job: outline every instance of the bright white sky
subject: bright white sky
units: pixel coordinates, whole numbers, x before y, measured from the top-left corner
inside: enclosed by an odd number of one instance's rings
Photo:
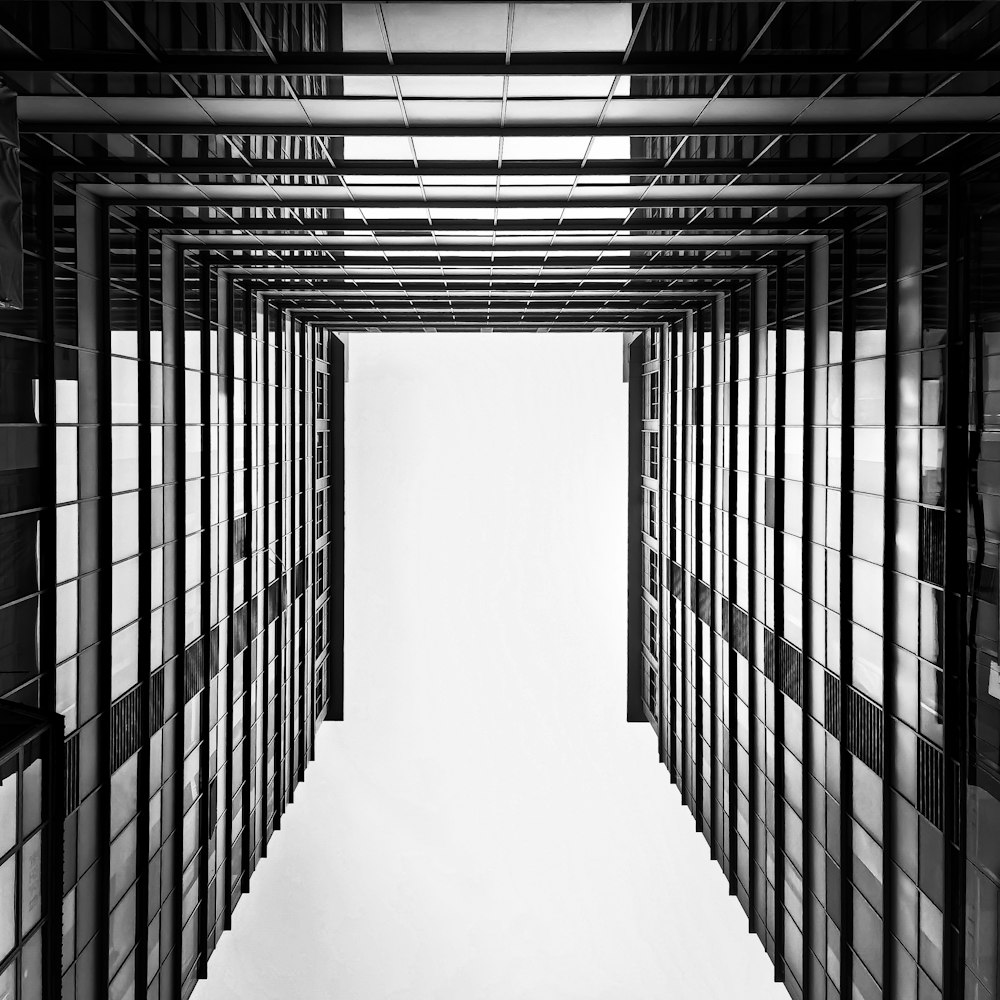
[[[346,407],[346,722],[322,726],[313,764],[215,955],[193,1000],[630,1000],[651,996],[682,1000],[787,1000],[756,937],[659,762],[651,728],[625,723],[626,662],[627,388],[622,382],[622,338],[614,334],[354,335]],[[385,4],[385,28],[395,50],[505,48],[508,5]],[[513,25],[514,49],[625,47],[632,26],[628,4],[519,5]],[[346,140],[346,157],[496,157],[498,139],[357,139]],[[587,138],[533,137],[505,140],[504,156],[543,158],[584,155]],[[345,48],[382,49],[383,38],[373,4],[345,4]],[[608,94],[614,79],[513,81],[512,95]],[[402,79],[403,96],[456,96],[455,78]],[[348,94],[393,95],[392,80],[346,80]],[[591,156],[629,156],[629,137],[612,137],[591,148]],[[460,83],[491,97],[500,78]]]
[[[630,1000],[649,996],[683,1000],[788,1000],[735,898],[658,760],[651,728],[625,722],[626,578],[626,405],[621,338],[614,335],[371,335],[352,337],[347,405],[346,721],[322,726],[315,759],[215,954],[193,1000]]]

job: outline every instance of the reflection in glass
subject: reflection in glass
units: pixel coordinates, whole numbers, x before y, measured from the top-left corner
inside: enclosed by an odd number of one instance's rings
[[[39,826],[42,820],[42,759],[36,759],[24,768],[22,779],[22,806],[21,829],[23,837]]]
[[[17,858],[15,854],[0,867],[0,961],[13,949],[16,940],[15,929],[15,874]]]
[[[42,883],[41,860],[42,832],[37,832],[25,843],[21,858],[21,932],[24,937],[38,922],[41,918]]]

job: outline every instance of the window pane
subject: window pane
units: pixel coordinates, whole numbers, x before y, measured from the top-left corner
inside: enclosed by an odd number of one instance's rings
[[[41,918],[41,830],[28,840],[24,847],[22,855],[21,917],[22,936],[26,935]]]
[[[13,949],[15,942],[15,876],[16,856],[12,856],[0,869],[0,961]]]
[[[5,777],[0,785],[0,856],[6,853],[13,847],[16,837],[16,812],[18,777],[17,771]]]

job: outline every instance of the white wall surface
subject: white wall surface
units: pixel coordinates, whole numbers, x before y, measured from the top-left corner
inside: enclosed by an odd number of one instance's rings
[[[619,335],[397,335],[353,336],[347,397],[347,488],[346,721],[321,727],[316,757],[213,959],[194,1000],[638,1000],[787,999],[743,913],[658,760],[652,730],[625,720],[626,538],[626,398]]]

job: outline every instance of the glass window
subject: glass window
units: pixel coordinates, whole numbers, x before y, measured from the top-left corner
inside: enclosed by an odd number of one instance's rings
[[[110,984],[108,996],[110,1000],[132,1000],[135,995],[135,970],[134,965],[135,959],[134,951],[128,958]]]
[[[79,499],[77,452],[77,427],[58,427],[56,431],[56,503],[62,503]]]
[[[109,941],[110,961],[112,970],[116,970],[135,943],[135,890],[131,889],[111,915]]]
[[[14,997],[17,983],[17,966],[16,962],[12,962],[0,974],[0,997],[6,998],[10,998]]]
[[[121,426],[112,428],[112,490],[116,493],[139,488],[138,437],[138,427]]]
[[[111,848],[110,865],[110,883],[111,905],[114,905],[134,882],[136,873],[136,822],[133,820],[116,839]]]
[[[79,508],[75,503],[56,507],[56,580],[62,582],[78,575],[79,571]]]
[[[75,955],[76,902],[76,891],[75,887],[63,898],[62,911],[62,969],[65,970],[71,963]]]
[[[112,630],[118,630],[138,618],[138,577],[139,561],[137,557],[115,565],[112,569]]]
[[[21,869],[21,932],[24,937],[40,921],[42,913],[42,860],[41,856],[42,840],[42,832],[38,830],[26,843],[22,852]]]
[[[42,759],[36,759],[24,769],[22,780],[22,835],[25,836],[41,824],[42,818]]]
[[[137,807],[137,783],[138,755],[133,755],[111,776],[111,830],[112,836],[116,835],[135,814]]]
[[[118,632],[113,635],[111,645],[112,683],[112,700],[116,699],[135,685],[138,679],[138,656],[139,634],[138,622]]]
[[[15,770],[0,781],[0,856],[6,854],[15,844],[17,833],[16,825],[17,809],[18,772]]]
[[[138,363],[119,357],[111,357],[111,406],[112,422],[118,424],[137,424],[139,419],[138,394]]]
[[[116,562],[139,552],[138,532],[139,523],[139,492],[129,492],[114,497],[112,503],[112,560]]]
[[[42,947],[42,933],[37,931],[23,947],[21,957],[21,1000],[42,1000]]]
[[[0,961],[13,949],[15,943],[15,882],[16,856],[12,856],[7,862],[0,866]]]
[[[853,809],[855,817],[866,827],[877,840],[881,840],[883,827],[882,820],[882,781],[877,775],[859,760],[853,759],[852,765],[854,787],[853,796]]]

